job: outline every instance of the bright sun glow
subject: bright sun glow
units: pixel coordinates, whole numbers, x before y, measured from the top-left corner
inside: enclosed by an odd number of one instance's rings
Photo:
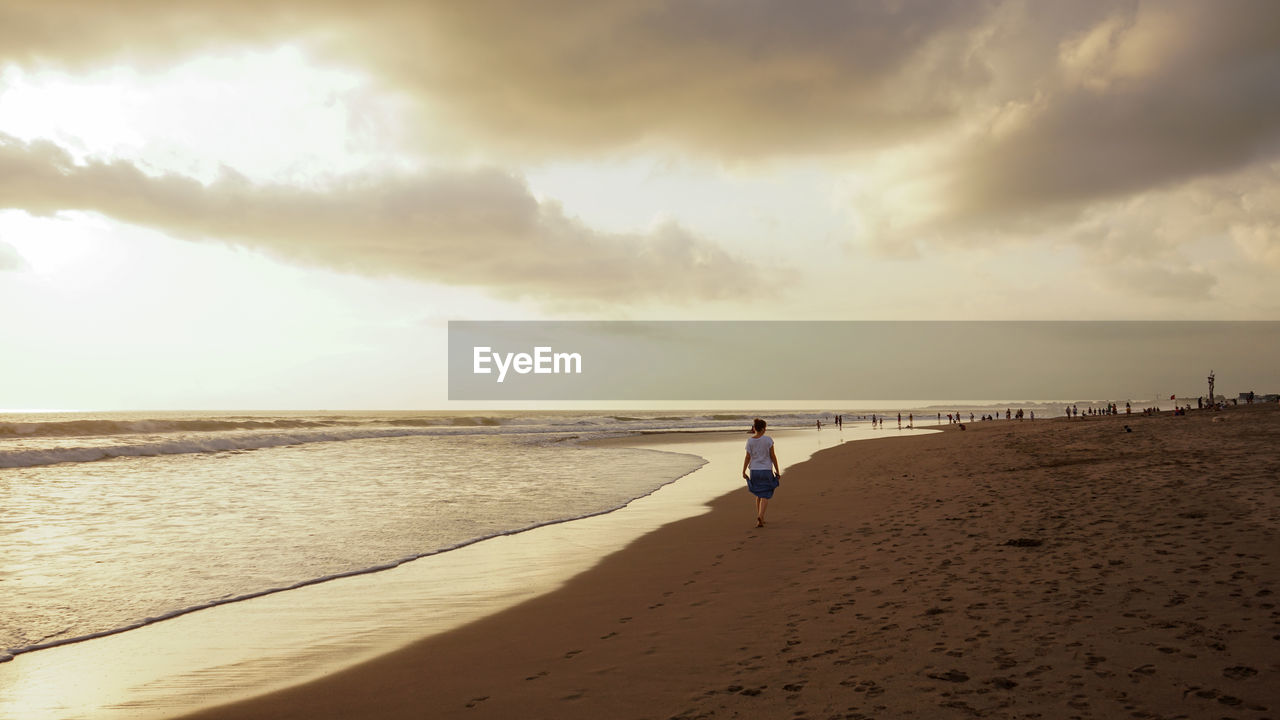
[[[192,58],[165,71],[146,74],[122,65],[77,76],[54,70],[26,70],[12,63],[0,73],[0,132],[25,140],[50,139],[79,157],[118,158],[139,162],[153,173],[169,172],[212,181],[225,166],[258,181],[306,183],[333,176],[408,166],[395,150],[400,137],[401,100],[372,90],[368,76],[359,72],[314,64],[297,48],[283,47],[270,52],[240,52]]]

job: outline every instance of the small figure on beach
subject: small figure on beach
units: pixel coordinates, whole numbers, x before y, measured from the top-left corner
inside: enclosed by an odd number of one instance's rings
[[[775,452],[773,439],[764,434],[767,424],[765,420],[756,417],[753,422],[753,434],[747,441],[742,474],[747,483],[748,490],[755,496],[757,527],[763,527],[765,523],[765,513],[769,500],[780,483],[780,466]]]

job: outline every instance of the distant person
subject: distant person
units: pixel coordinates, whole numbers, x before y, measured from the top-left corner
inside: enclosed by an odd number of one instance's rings
[[[898,428],[901,429],[902,425],[902,417],[900,411],[897,415],[897,420]]]
[[[1131,415],[1131,404],[1128,402],[1126,402],[1126,415]]]
[[[780,466],[775,452],[773,439],[764,434],[767,424],[763,419],[757,418],[753,422],[753,434],[747,441],[742,474],[748,489],[755,497],[757,528],[765,526],[765,513],[769,500],[780,483]]]
[[[908,420],[908,427],[909,429],[913,429],[914,418],[913,413],[909,413]]]

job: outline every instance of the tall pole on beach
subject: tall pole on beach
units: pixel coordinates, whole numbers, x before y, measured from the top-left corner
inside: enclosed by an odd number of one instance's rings
[[[1212,369],[1207,379],[1208,383],[1210,407],[1216,407],[1216,403],[1214,399],[1214,393],[1215,375]]]

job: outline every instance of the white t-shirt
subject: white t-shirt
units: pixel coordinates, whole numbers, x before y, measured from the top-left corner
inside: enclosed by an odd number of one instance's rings
[[[746,441],[746,450],[750,455],[749,470],[772,470],[772,461],[770,455],[770,450],[773,446],[773,439],[766,435],[758,438],[753,436]]]

